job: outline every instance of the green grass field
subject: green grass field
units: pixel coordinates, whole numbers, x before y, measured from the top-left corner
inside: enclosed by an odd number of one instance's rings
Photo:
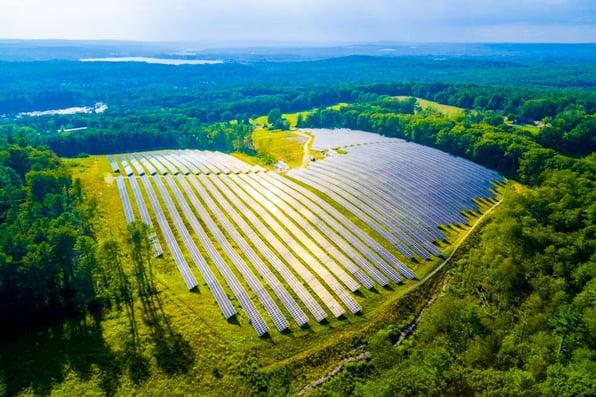
[[[271,131],[263,128],[256,128],[253,134],[253,142],[258,153],[268,153],[274,162],[281,160],[285,162],[292,168],[300,167],[302,163],[305,138],[295,132],[276,130]]]
[[[513,126],[518,129],[522,131],[528,132],[537,137],[540,133],[540,128],[537,126],[533,124],[525,124],[521,125],[515,124],[510,124]]]

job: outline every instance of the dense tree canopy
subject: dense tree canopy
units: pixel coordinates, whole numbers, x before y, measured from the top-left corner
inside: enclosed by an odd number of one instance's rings
[[[94,258],[95,243],[88,225],[88,219],[94,210],[94,202],[84,200],[79,181],[73,181],[69,171],[54,153],[44,148],[25,147],[5,144],[0,145],[0,167],[3,181],[0,190],[0,323],[4,330],[15,328],[31,323],[46,323],[81,313],[92,305],[97,296],[92,276],[96,266]]]

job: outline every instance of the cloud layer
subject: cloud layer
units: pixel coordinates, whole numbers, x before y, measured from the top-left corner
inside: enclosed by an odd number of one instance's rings
[[[393,41],[462,42],[596,42],[596,0],[420,0],[412,1],[390,0],[223,0],[214,1],[196,0],[0,0],[0,38],[124,39],[161,41],[180,40],[247,40],[317,42],[339,41],[354,42],[388,40]]]

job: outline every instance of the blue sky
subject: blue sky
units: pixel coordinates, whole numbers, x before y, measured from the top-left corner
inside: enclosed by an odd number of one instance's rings
[[[235,40],[291,42],[364,42],[377,41],[426,42],[596,42],[596,0],[340,0],[61,0],[0,0],[0,38],[53,39],[107,39],[165,41]]]

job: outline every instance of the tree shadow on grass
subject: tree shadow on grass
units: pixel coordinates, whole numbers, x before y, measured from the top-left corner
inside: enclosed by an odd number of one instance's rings
[[[54,386],[64,381],[69,369],[74,371],[82,380],[90,380],[95,371],[99,372],[99,384],[104,394],[110,396],[115,394],[118,388],[122,367],[119,358],[108,345],[104,339],[101,325],[96,323],[87,324],[73,320],[52,328],[41,330],[29,330],[23,331],[18,335],[2,335],[0,345],[0,375],[4,380],[4,396],[14,396],[29,388],[37,395],[49,395]]]
[[[49,395],[56,386],[65,381],[71,370],[84,382],[96,378],[103,395],[113,396],[117,393],[123,375],[128,375],[133,383],[137,385],[141,384],[151,376],[151,364],[149,358],[142,352],[148,348],[152,351],[159,369],[169,375],[185,373],[189,371],[195,360],[195,356],[188,341],[172,329],[169,319],[163,311],[158,294],[152,294],[141,298],[144,308],[135,316],[128,312],[129,330],[123,342],[123,350],[114,350],[105,340],[101,322],[73,320],[45,329],[24,330],[18,334],[0,334],[0,395],[9,397],[17,395],[28,389],[37,395]],[[149,329],[149,339],[140,341],[137,330],[139,316]],[[141,347],[142,343],[149,344]]]
[[[121,349],[115,350],[105,340],[101,317],[88,321],[81,319],[65,321],[61,324],[46,328],[25,329],[17,333],[7,333],[0,329],[0,396],[15,396],[28,389],[37,395],[49,395],[56,386],[65,381],[71,371],[83,381],[98,380],[98,385],[103,395],[112,396],[117,393],[123,375],[128,375],[134,384],[139,385],[151,376],[151,363],[145,352],[147,347],[154,355],[158,368],[169,375],[187,373],[196,359],[189,343],[178,333],[172,329],[169,317],[164,313],[160,299],[154,288],[147,288],[141,295],[142,310],[135,310],[133,301],[125,300],[119,308],[127,316],[129,329],[122,342]],[[139,336],[138,327],[140,317],[149,329],[149,338],[141,340]]]
[[[149,334],[154,356],[160,369],[169,375],[174,375],[186,373],[191,369],[195,359],[195,355],[189,342],[183,338],[183,336],[172,328],[169,317],[164,313],[160,299],[158,294],[142,295],[141,299],[143,306],[143,320],[150,330]]]

